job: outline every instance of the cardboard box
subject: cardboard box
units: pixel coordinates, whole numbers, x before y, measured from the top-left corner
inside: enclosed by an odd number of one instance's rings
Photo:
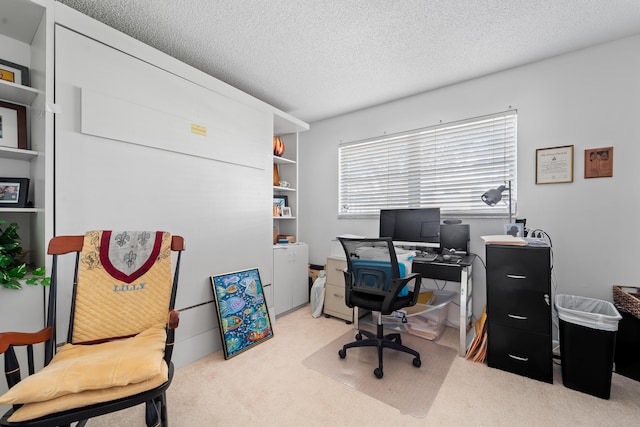
[[[289,244],[290,243],[295,243],[296,241],[296,240],[295,236],[291,235],[278,235],[277,238],[278,242],[280,242],[280,240],[287,240]]]
[[[277,227],[274,227],[273,230],[273,244],[277,244],[278,242],[278,233],[279,231]]]

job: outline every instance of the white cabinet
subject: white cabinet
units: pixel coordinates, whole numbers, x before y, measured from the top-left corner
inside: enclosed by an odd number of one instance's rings
[[[303,243],[294,243],[296,244],[275,245],[273,251],[273,281],[272,288],[274,301],[275,315],[277,316],[299,307],[307,303],[309,298],[308,259],[309,253],[307,244]]]

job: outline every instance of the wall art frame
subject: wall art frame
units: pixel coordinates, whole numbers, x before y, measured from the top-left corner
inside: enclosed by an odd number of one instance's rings
[[[586,149],[584,159],[584,179],[593,178],[613,177],[613,152],[614,146],[599,148],[591,149]]]
[[[0,208],[23,208],[27,207],[29,190],[29,178],[0,177]]]
[[[0,59],[0,80],[8,81],[14,83],[26,86],[30,86],[30,81],[29,68],[6,60]]]
[[[211,276],[211,280],[219,324],[219,328],[223,347],[224,358],[229,359],[273,337],[273,331],[269,313],[258,268],[252,268],[244,270]]]
[[[544,184],[567,183],[573,182],[574,176],[574,145],[562,146],[538,149],[536,151],[536,184]]]
[[[0,101],[0,146],[11,148],[27,149],[27,126],[26,107],[21,105]]]

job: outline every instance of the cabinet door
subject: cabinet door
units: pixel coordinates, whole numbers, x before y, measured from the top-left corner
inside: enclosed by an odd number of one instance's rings
[[[279,247],[273,249],[273,295],[275,314],[278,315],[292,308],[291,288],[291,284],[294,280],[294,275],[291,269],[288,267],[290,255],[290,249],[285,247]]]
[[[275,312],[278,315],[308,302],[309,289],[308,282],[308,246],[305,244],[297,244],[288,246],[274,248],[273,288]]]
[[[308,260],[308,245],[304,244],[293,246],[292,251],[291,268],[295,276],[294,282],[292,284],[292,307],[294,308],[306,304],[309,300],[309,283]]]

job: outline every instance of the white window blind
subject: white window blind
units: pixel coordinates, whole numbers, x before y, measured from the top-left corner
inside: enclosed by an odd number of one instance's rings
[[[512,185],[512,200],[516,200],[517,111],[510,111],[502,113],[359,141],[339,144],[339,217],[374,216],[383,208],[402,208],[439,207],[443,216],[508,216],[508,196],[506,191],[501,202],[492,208],[481,201],[481,195],[488,190],[503,185],[510,180]]]

